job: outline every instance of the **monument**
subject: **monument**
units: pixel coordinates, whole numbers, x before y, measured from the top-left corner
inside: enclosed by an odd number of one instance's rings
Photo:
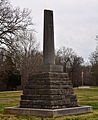
[[[59,65],[55,65],[55,58],[54,39],[54,32],[53,15],[53,11],[49,10],[44,10],[44,33],[43,52],[43,65],[38,67],[38,68],[34,74],[29,78],[28,82],[23,91],[23,95],[21,95],[20,106],[15,108],[7,108],[5,109],[5,113],[19,115],[33,116],[48,117],[57,117],[67,115],[75,114],[79,114],[83,113],[92,112],[92,107],[88,106],[78,106],[77,103],[77,99],[75,94],[74,93],[71,81],[68,76],[68,74],[63,72],[63,67]]]

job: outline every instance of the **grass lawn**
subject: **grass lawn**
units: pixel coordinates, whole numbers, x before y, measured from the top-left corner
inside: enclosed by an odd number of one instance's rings
[[[19,96],[23,93],[21,92],[8,92],[0,93],[0,120],[98,120],[98,89],[75,89],[75,93],[77,94],[78,102],[79,105],[88,105],[93,106],[93,113],[84,114],[80,115],[76,115],[68,116],[57,118],[43,118],[27,117],[17,116],[11,115],[7,115],[3,114],[3,111],[5,107],[7,107],[18,106],[19,104],[20,97]]]

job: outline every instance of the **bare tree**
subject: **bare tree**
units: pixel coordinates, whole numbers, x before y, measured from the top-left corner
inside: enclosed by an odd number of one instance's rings
[[[37,66],[42,63],[42,54],[38,51],[39,45],[39,44],[36,40],[34,33],[31,32],[33,31],[24,31],[21,36],[22,37],[17,38],[22,40],[19,40],[21,45],[20,50],[20,54],[18,54],[20,59],[17,59],[17,55],[16,54],[16,58],[15,60],[19,61],[17,62],[19,67],[17,67],[21,69],[20,70],[22,78],[22,86],[23,88],[28,80],[28,77],[35,71],[36,67]]]
[[[34,31],[33,26],[32,19],[30,16],[30,11],[27,9],[20,10],[20,8],[13,8],[9,2],[7,1],[9,0],[0,0],[0,51],[4,50],[4,53],[0,52],[0,54],[2,54],[7,57],[8,56],[9,56],[16,68],[20,73],[23,79],[25,77],[24,83],[26,82],[25,80],[28,80],[28,76],[34,71],[35,67],[37,64],[41,64],[42,58],[42,54],[39,52],[38,51],[37,46],[38,48],[38,44],[35,39]]]
[[[91,64],[93,65],[98,64],[98,48],[95,48],[97,49],[93,52],[91,54],[89,58]]]
[[[14,50],[16,50],[17,46],[19,46],[18,42],[17,44],[18,41],[17,36],[18,36],[22,35],[20,33],[23,31],[25,31],[29,29],[29,26],[33,25],[32,22],[32,20],[30,16],[30,11],[27,9],[23,9],[22,12],[19,8],[15,8],[15,10],[7,0],[1,0],[0,3],[0,49],[4,49],[8,51],[9,49],[9,51]]]
[[[72,48],[67,48],[63,47],[57,51],[56,58],[56,63],[58,64],[62,64],[64,67],[64,72],[68,72],[70,77],[72,81],[74,86],[78,85],[79,83],[80,82],[81,82],[80,78],[81,74],[80,76],[81,72],[81,65],[83,62],[83,58],[79,56],[74,52]]]
[[[98,44],[94,52],[92,52],[89,58],[90,62],[92,66],[91,70],[92,78],[93,82],[94,80],[95,85],[98,85]]]

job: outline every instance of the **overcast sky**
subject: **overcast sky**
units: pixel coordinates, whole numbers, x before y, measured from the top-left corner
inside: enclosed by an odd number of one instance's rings
[[[54,11],[54,21],[55,29],[54,27],[55,37],[55,48],[58,48],[63,46],[73,48],[76,53],[81,56],[85,58],[86,61],[88,61],[89,54],[95,50],[96,44],[96,39],[95,41],[96,36],[98,33],[98,0],[10,0],[13,6],[18,6],[21,8],[30,8],[28,9],[32,10],[33,22],[35,25],[37,39],[40,43],[42,49],[43,30],[43,13],[44,9],[50,9]]]

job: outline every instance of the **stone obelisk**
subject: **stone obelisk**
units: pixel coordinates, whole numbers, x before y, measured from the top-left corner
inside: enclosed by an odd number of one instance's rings
[[[54,30],[53,15],[53,11],[48,10],[44,10],[44,33],[43,38],[44,36],[43,40],[44,38],[43,43],[44,41],[43,48],[43,58],[44,64],[53,65],[55,64],[55,55],[54,50],[55,52],[54,47]]]
[[[43,43],[44,41],[43,48],[43,58],[44,64],[53,65],[55,64],[55,60],[54,45],[54,30],[53,15],[53,11],[48,10],[44,10],[44,35],[43,36],[44,38]]]
[[[19,115],[33,116],[48,117],[57,117],[67,115],[84,113],[93,111],[92,110],[91,107],[85,106],[87,107],[78,107],[77,102],[76,96],[74,93],[71,81],[68,76],[68,74],[63,72],[63,67],[59,65],[55,65],[55,61],[54,44],[54,34],[53,15],[53,11],[49,10],[44,10],[44,36],[43,55],[44,64],[40,67],[39,68],[35,74],[32,74],[29,79],[23,91],[23,95],[21,95],[20,106],[15,108],[7,108],[5,109],[5,113],[9,113]]]
[[[54,39],[54,28],[53,15],[53,11],[51,10],[44,10],[44,25],[43,40],[43,65],[38,68],[38,71],[41,72],[63,72],[63,66],[59,65],[55,65],[55,54]]]

